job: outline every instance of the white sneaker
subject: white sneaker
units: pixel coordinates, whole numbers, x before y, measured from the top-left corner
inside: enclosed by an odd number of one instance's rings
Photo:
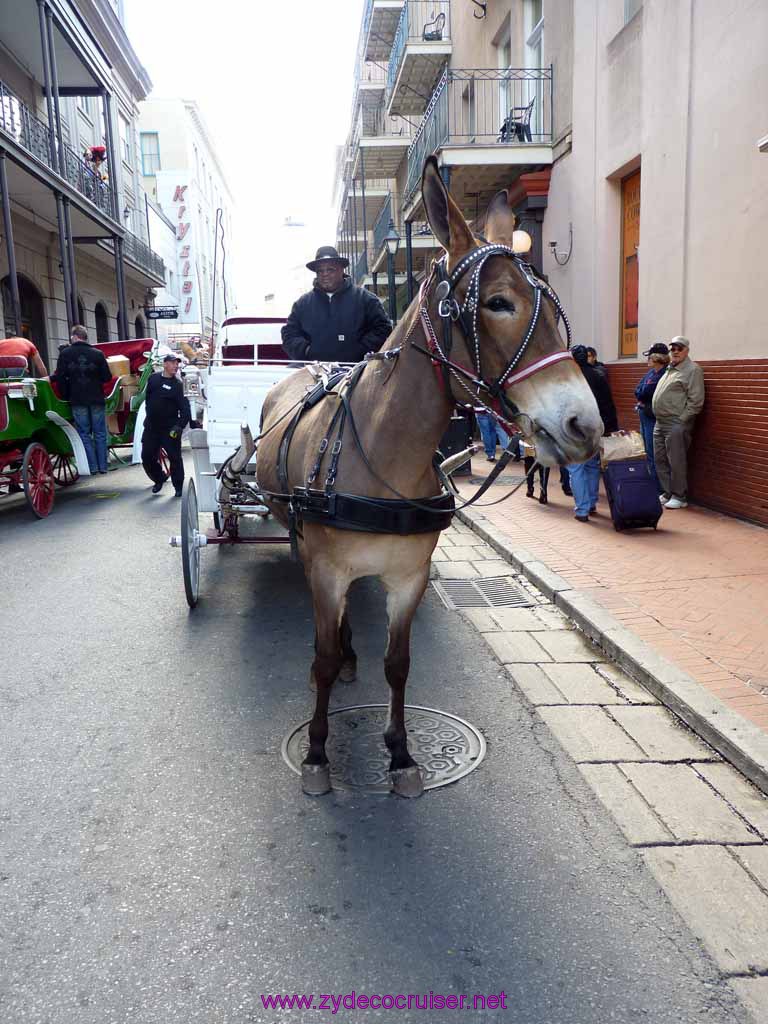
[[[685,500],[673,496],[664,503],[665,510],[686,508],[688,504]]]
[[[665,506],[668,501],[670,500],[670,496],[667,495],[663,493],[659,495],[659,500],[662,505]]]

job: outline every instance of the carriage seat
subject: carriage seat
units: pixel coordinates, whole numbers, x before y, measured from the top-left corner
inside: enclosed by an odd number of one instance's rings
[[[28,376],[28,367],[27,360],[24,356],[16,355],[7,355],[5,356],[0,356],[0,379],[19,379]]]

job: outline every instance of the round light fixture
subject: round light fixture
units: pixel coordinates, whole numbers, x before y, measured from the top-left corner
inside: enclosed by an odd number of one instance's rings
[[[529,252],[532,246],[532,240],[529,234],[523,230],[514,230],[512,238],[512,247],[514,252],[523,255]]]

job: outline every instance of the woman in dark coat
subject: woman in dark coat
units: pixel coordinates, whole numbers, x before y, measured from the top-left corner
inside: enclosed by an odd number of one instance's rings
[[[640,421],[640,428],[650,470],[656,482],[660,494],[662,489],[656,473],[654,460],[653,437],[655,418],[652,408],[652,399],[657,386],[669,362],[669,354],[667,345],[659,342],[652,345],[644,354],[647,358],[649,368],[637,386],[634,393],[638,401],[636,407]]]

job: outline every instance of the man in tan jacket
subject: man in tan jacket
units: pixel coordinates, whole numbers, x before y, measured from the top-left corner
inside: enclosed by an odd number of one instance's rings
[[[659,498],[667,510],[679,509],[687,506],[687,452],[691,441],[695,418],[702,409],[705,398],[703,370],[689,358],[689,340],[678,335],[672,339],[669,346],[670,363],[658,384],[652,400],[652,407],[656,420],[653,436],[654,456],[658,477],[664,492]]]

